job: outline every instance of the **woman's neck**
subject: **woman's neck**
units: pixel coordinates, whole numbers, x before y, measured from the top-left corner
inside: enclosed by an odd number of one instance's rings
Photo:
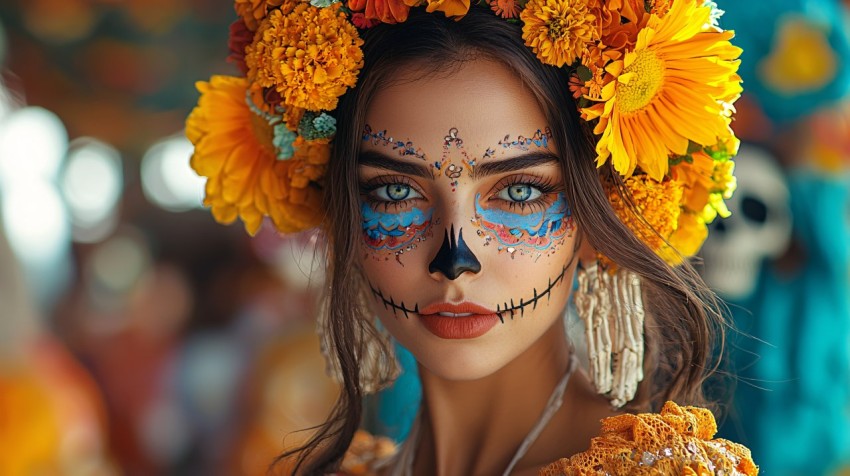
[[[521,443],[538,421],[553,391],[568,369],[570,353],[562,325],[558,322],[530,348],[506,366],[490,376],[474,381],[454,381],[443,379],[420,367],[424,396],[420,440],[416,455],[415,474],[441,475],[500,475],[508,465]],[[598,430],[598,419],[612,414],[606,401],[595,396],[583,374],[577,372],[569,386],[563,404],[517,467],[517,473],[536,468],[585,449]]]

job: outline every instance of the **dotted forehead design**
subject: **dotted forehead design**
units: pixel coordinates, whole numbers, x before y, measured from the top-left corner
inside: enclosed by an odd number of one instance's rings
[[[395,140],[392,136],[388,136],[386,129],[375,132],[369,124],[365,125],[362,137],[363,141],[368,141],[375,145],[379,145],[389,147],[398,152],[399,156],[410,157],[414,157],[422,160],[426,160],[426,155],[418,148],[414,147],[413,143],[409,140],[405,141]]]
[[[551,130],[548,127],[543,130],[539,129],[530,137],[526,137],[521,135],[514,140],[510,140],[510,135],[506,135],[499,143],[500,146],[505,149],[513,148],[521,150],[529,150],[530,146],[533,145],[539,147],[548,148],[548,143],[552,136]]]

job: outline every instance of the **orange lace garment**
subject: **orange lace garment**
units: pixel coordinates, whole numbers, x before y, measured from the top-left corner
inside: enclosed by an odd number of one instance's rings
[[[736,476],[756,476],[759,471],[746,447],[723,439],[712,439],[718,428],[710,410],[694,407],[681,407],[672,402],[667,402],[659,414],[626,414],[604,419],[602,423],[602,434],[592,439],[590,447],[587,451],[560,460],[541,470],[540,476],[588,476],[592,475],[629,476],[711,476],[715,475]]]
[[[590,447],[587,451],[557,461],[541,470],[539,476],[694,476],[756,476],[759,471],[746,447],[723,439],[712,439],[717,431],[715,419],[710,410],[694,407],[683,407],[668,401],[658,414],[626,414],[603,419],[601,435],[592,439]],[[372,436],[365,432],[358,432],[345,457],[341,470],[341,475],[364,476],[377,474],[378,468],[383,467],[396,451],[391,440]]]

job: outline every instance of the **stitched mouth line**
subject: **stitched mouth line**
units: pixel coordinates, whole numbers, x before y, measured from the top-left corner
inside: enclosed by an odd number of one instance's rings
[[[533,298],[526,300],[521,298],[517,305],[513,299],[496,306],[496,313],[502,323],[504,323],[504,319],[506,314],[510,313],[510,318],[513,319],[516,313],[520,312],[520,317],[524,316],[525,307],[532,306],[532,310],[536,309],[538,302],[545,297],[548,303],[551,298],[551,290],[563,280],[571,263],[568,263],[554,279],[550,278],[546,287],[542,292],[538,293],[536,288],[533,289]],[[392,309],[394,316],[397,317],[399,312],[403,313],[404,317],[409,319],[409,314],[419,314],[419,307],[417,302],[412,310],[403,302],[396,303],[392,297],[388,299],[382,292],[370,283],[369,285],[372,293],[384,306],[387,310]]]
[[[564,279],[567,270],[570,264],[566,264],[563,268],[559,275],[553,279],[550,278],[547,286],[543,292],[539,293],[536,288],[533,288],[533,297],[528,300],[520,299],[518,304],[515,305],[513,298],[509,302],[505,302],[501,305],[497,305],[496,313],[502,322],[504,322],[503,314],[510,313],[510,318],[513,319],[516,312],[519,311],[520,317],[524,317],[524,309],[531,304],[532,310],[536,309],[538,302],[545,296],[548,304],[551,298],[551,291],[556,286]]]
[[[392,309],[395,317],[398,317],[398,310],[404,313],[405,318],[409,318],[409,313],[419,314],[418,302],[413,309],[409,309],[404,302],[396,303],[392,297],[388,300],[379,289],[375,288],[370,282],[369,286],[373,295],[381,301],[386,309]]]

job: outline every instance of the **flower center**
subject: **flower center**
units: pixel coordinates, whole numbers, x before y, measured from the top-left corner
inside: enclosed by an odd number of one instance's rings
[[[563,18],[553,18],[547,25],[548,31],[548,35],[552,41],[559,40],[564,37],[569,30],[569,25],[567,20]]]
[[[617,96],[620,111],[626,113],[637,111],[648,105],[662,86],[664,77],[664,62],[652,51],[645,49],[637,53],[637,57],[628,67],[624,69],[623,74],[634,73],[629,81],[618,85]]]
[[[274,151],[273,136],[274,138],[274,131],[273,127],[268,120],[260,116],[255,113],[251,113],[251,125],[255,136],[259,144],[268,151],[270,152]]]

